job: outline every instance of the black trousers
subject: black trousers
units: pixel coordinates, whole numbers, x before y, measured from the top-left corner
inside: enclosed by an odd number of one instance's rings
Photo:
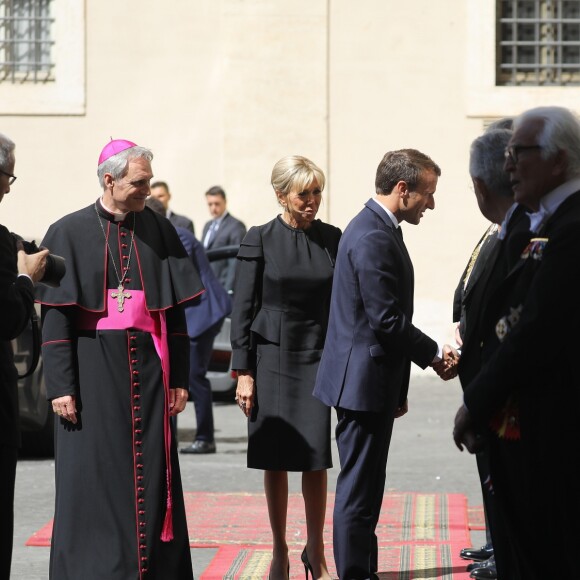
[[[3,541],[0,541],[0,580],[10,580],[10,575],[13,543],[14,521],[14,495],[16,471],[17,459],[17,450],[16,446],[0,445],[0,537]]]
[[[196,440],[209,441],[214,441],[214,429],[212,393],[210,381],[206,377],[215,338],[219,332],[224,320],[220,321],[198,336],[190,339],[190,362],[189,389],[190,397],[193,401],[196,415]]]

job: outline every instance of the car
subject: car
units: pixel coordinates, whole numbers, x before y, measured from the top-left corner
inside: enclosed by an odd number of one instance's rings
[[[27,327],[22,334],[12,341],[15,364],[19,373],[18,390],[20,419],[22,439],[21,455],[29,457],[51,457],[54,453],[54,416],[51,405],[47,400],[40,346],[41,327],[40,322],[40,308],[37,304]],[[229,316],[216,337],[207,375],[211,383],[212,392],[216,400],[232,400],[236,385],[236,373],[231,369],[230,322]],[[208,250],[207,254],[210,262],[227,259],[234,260],[240,246],[236,245]]]

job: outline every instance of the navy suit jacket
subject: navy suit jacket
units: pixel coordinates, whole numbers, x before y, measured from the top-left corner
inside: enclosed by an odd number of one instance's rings
[[[185,312],[188,334],[191,338],[196,338],[231,313],[232,305],[230,297],[216,277],[206,256],[202,245],[189,230],[181,227],[175,227],[182,243],[197,269],[206,291],[185,308]]]
[[[207,249],[217,248],[232,245],[239,245],[243,239],[246,233],[246,227],[241,221],[233,217],[231,214],[227,213],[222,220],[214,238]],[[236,265],[236,259],[232,258],[216,261],[212,263],[212,268],[216,276],[226,290],[233,291]],[[202,241],[203,241],[212,222],[210,219],[205,225],[203,230]]]
[[[168,218],[172,224],[176,227],[180,227],[184,228],[188,230],[195,235],[194,225],[192,221],[188,217],[177,214],[171,212]]]
[[[369,200],[362,211],[350,222],[340,241],[333,282],[329,324],[325,345],[316,380],[314,395],[327,405],[359,411],[380,411],[387,406],[391,408],[395,399],[400,406],[407,398],[411,361],[424,368],[431,363],[437,352],[437,343],[412,325],[414,282],[413,266],[403,241],[385,211],[373,200]]]

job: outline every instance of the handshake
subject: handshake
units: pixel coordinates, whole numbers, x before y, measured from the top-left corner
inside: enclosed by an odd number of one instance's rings
[[[438,362],[431,363],[431,365],[440,378],[445,381],[456,377],[457,375],[458,366],[460,355],[459,351],[453,347],[447,344],[443,345],[443,358]]]

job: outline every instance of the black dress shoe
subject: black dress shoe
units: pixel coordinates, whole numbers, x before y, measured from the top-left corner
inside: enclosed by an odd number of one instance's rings
[[[484,579],[497,580],[497,572],[494,558],[492,555],[488,560],[484,562],[478,567],[471,572],[470,578],[479,579]]]
[[[466,571],[469,572],[470,572],[480,567],[484,564],[485,564],[485,561],[481,562],[476,562],[474,561],[466,567]]]
[[[491,544],[487,544],[480,548],[466,548],[461,550],[459,555],[463,559],[478,561],[484,561],[490,558],[493,554],[493,547]]]
[[[185,454],[211,454],[216,453],[216,446],[214,441],[195,440],[193,444],[187,447],[180,449],[180,453]]]

